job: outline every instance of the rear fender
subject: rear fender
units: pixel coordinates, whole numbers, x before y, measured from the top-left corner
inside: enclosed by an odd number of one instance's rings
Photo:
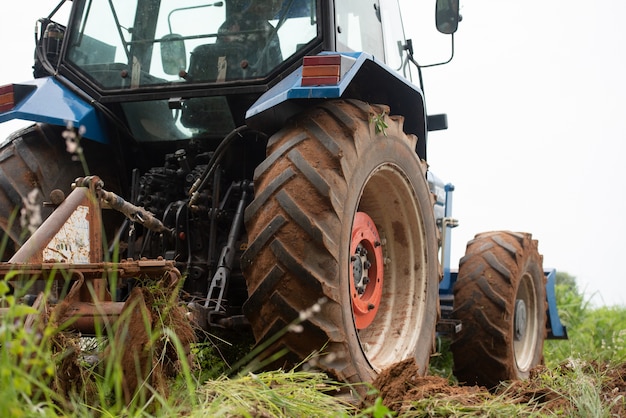
[[[545,269],[544,273],[546,277],[546,292],[548,307],[547,313],[548,323],[548,339],[568,339],[567,329],[562,323],[558,312],[555,288],[556,282],[556,269]]]
[[[319,55],[341,55],[349,64],[344,67],[343,62],[338,83],[330,85],[322,85],[302,86],[302,66],[277,84],[261,96],[246,113],[246,123],[250,126],[268,132],[275,132],[284,125],[287,119],[309,107],[325,100],[341,98],[346,99],[357,99],[370,103],[385,104],[389,106],[391,114],[405,116],[404,129],[406,133],[415,134],[418,138],[417,151],[421,158],[426,159],[426,113],[423,92],[383,63],[367,53],[348,53],[324,52]]]
[[[14,105],[7,110],[0,113],[0,123],[12,120],[19,119],[62,126],[67,126],[70,122],[76,127],[84,126],[85,130],[84,137],[103,143],[109,142],[104,129],[105,125],[100,115],[95,108],[75,94],[52,77],[45,77],[21,83],[12,85],[12,90],[14,97]]]

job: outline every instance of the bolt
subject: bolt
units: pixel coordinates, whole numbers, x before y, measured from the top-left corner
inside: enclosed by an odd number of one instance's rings
[[[370,303],[369,305],[368,303],[368,310],[373,310],[375,307],[376,306]]]
[[[350,261],[353,262],[357,260],[357,256],[356,255],[352,255],[350,258]]]
[[[364,263],[364,267],[365,269],[369,269],[371,266],[371,262],[367,260]]]
[[[50,194],[50,199],[53,205],[57,206],[61,204],[65,199],[65,195],[63,191],[59,189],[54,189]]]
[[[380,241],[375,241],[374,246],[376,247],[380,247],[382,245]]]
[[[362,280],[363,284],[365,284],[366,285],[370,283],[370,278],[366,276],[365,277],[364,276]]]

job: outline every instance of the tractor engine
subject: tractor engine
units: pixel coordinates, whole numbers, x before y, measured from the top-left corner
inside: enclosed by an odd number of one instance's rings
[[[243,207],[251,193],[243,193],[251,190],[251,183],[246,181],[229,181],[218,164],[203,186],[192,193],[194,186],[210,172],[209,164],[216,153],[189,147],[166,155],[163,167],[152,168],[140,176],[133,172],[132,198],[135,204],[148,210],[170,230],[166,233],[152,231],[136,223],[127,222],[128,230],[126,249],[128,258],[137,259],[145,258],[152,259],[160,257],[175,261],[177,268],[185,275],[184,293],[189,300],[204,303],[209,298],[207,293],[215,275],[220,269],[228,269],[228,280],[217,280],[221,282],[228,282],[235,295],[240,294],[242,299],[234,304],[229,303],[229,308],[241,306],[246,296],[245,282],[237,264],[238,257],[233,256],[229,266],[223,266],[224,257],[219,257],[221,252],[238,253],[245,240],[241,232],[229,240],[233,228],[243,224]],[[221,295],[220,300],[226,293],[224,288]],[[216,283],[225,288],[226,283]]]

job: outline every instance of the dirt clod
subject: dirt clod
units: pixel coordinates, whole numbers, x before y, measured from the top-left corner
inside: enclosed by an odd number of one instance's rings
[[[484,388],[476,386],[461,386],[451,385],[445,378],[434,376],[420,376],[418,368],[413,359],[407,359],[394,365],[383,371],[373,383],[374,387],[380,392],[376,395],[371,395],[365,400],[365,404],[373,404],[376,397],[380,396],[387,407],[397,412],[409,409],[413,401],[432,397],[447,398],[457,398],[462,399],[463,403],[474,404],[484,402],[484,396],[488,396],[488,391]]]
[[[547,383],[552,379],[556,381],[562,379],[566,380],[571,378],[572,366],[567,363],[550,369],[540,366],[532,370],[529,379],[503,383],[491,393],[486,387],[454,385],[444,378],[435,376],[420,376],[414,361],[410,359],[398,363],[383,371],[372,384],[378,392],[367,397],[363,402],[362,407],[374,404],[377,397],[381,397],[384,405],[393,411],[401,413],[417,409],[420,401],[428,400],[432,402],[439,400],[462,407],[466,410],[478,411],[483,410],[495,401],[501,404],[511,405],[529,406],[533,411],[548,414],[566,414],[577,410],[576,400],[573,394],[558,386]],[[599,393],[602,403],[610,408],[610,416],[626,416],[626,362],[618,366],[592,362],[584,365],[585,375],[596,376],[599,380]]]
[[[126,401],[129,402],[138,389],[140,382],[148,380],[149,385],[162,395],[167,396],[167,378],[172,377],[180,371],[182,361],[189,361],[190,345],[195,339],[195,334],[191,325],[185,316],[185,311],[176,305],[176,288],[176,284],[163,280],[155,286],[141,287],[134,288],[122,311],[122,323],[118,325],[114,344],[108,348],[118,349],[123,353],[120,358],[124,377],[123,388]],[[166,328],[173,330],[185,352],[179,353],[168,335],[161,333]],[[185,358],[181,358],[180,354],[184,354]]]

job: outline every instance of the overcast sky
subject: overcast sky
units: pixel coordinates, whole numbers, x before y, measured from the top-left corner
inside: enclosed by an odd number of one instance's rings
[[[626,165],[622,161],[626,153],[625,77],[626,61],[626,2],[618,0],[571,1],[561,0],[461,0],[463,20],[455,37],[456,55],[450,65],[424,70],[428,113],[447,113],[450,127],[447,131],[431,133],[429,140],[429,163],[433,172],[445,181],[455,184],[454,215],[461,225],[453,231],[453,265],[464,254],[465,244],[476,232],[506,229],[532,232],[544,257],[544,265],[576,276],[580,287],[598,304],[626,304],[626,274],[621,263],[626,256],[626,186]],[[0,23],[2,30],[0,84],[32,79],[34,25],[37,18],[48,14],[57,3],[49,0],[3,1]],[[425,45],[436,45],[436,54],[447,55],[448,38],[427,36],[418,29],[435,27],[432,13],[416,15],[415,0],[401,0],[405,9],[405,31],[413,38],[417,57],[424,56]],[[10,130],[3,126],[0,136],[5,137]]]
[[[544,266],[553,267],[577,277],[580,288],[593,296],[596,304],[626,304],[626,275],[624,268],[626,229],[626,164],[622,161],[626,153],[626,78],[626,26],[622,23],[626,12],[626,2],[615,0],[574,1],[506,0],[461,1],[463,20],[455,37],[456,56],[449,65],[425,70],[425,88],[429,113],[448,113],[450,127],[448,131],[432,133],[429,139],[429,164],[438,177],[455,184],[454,213],[461,225],[454,230],[453,259],[457,260],[464,254],[465,244],[477,231],[508,229],[532,232],[544,257]],[[415,31],[405,13],[405,29],[411,37]]]

